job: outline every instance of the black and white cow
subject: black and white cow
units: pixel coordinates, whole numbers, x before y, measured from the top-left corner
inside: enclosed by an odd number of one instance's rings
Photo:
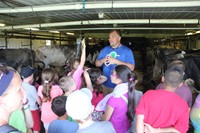
[[[145,67],[143,80],[144,84],[148,84],[144,86],[144,91],[146,91],[149,89],[154,89],[155,87],[160,81],[165,69],[166,69],[169,63],[174,60],[180,60],[184,62],[186,66],[185,75],[185,79],[191,78],[194,82],[195,88],[198,90],[200,90],[200,50],[189,50],[183,51],[178,49],[170,48],[163,48],[155,47],[153,48],[147,47],[145,53],[146,54],[143,54],[144,63]]]
[[[68,70],[65,68],[67,65],[68,67],[71,60],[76,57],[76,53],[77,49],[75,45],[59,46],[60,45],[54,45],[50,46],[44,46],[39,48],[36,52],[36,60],[44,62],[45,66],[46,67],[50,67],[55,69],[59,74],[59,76],[64,76],[67,72]]]
[[[25,49],[0,49],[0,62],[1,64],[5,64],[14,68],[17,69],[21,64],[33,66],[35,61],[35,52],[33,50]]]

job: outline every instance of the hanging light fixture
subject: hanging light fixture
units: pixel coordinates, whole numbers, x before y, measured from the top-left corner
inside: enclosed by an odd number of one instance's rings
[[[200,30],[199,30],[195,32],[196,34],[200,33]]]
[[[1,27],[5,26],[5,24],[1,23],[0,24]]]

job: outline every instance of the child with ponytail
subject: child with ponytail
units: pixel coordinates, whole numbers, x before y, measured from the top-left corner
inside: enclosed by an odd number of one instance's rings
[[[38,94],[41,99],[42,99],[41,112],[41,121],[43,122],[44,126],[44,127],[46,131],[47,132],[50,122],[56,119],[57,119],[57,115],[53,113],[52,108],[51,110],[51,105],[53,98],[58,97],[56,96],[61,96],[63,93],[62,89],[58,86],[57,81],[58,83],[58,77],[57,73],[54,69],[50,68],[47,68],[42,71],[41,79],[42,77],[42,85],[39,86],[38,90]]]
[[[113,125],[117,133],[125,133],[129,131],[131,127],[131,124],[134,120],[135,113],[135,109],[140,98],[142,94],[141,92],[135,90],[135,86],[137,82],[136,74],[130,70],[127,66],[123,65],[119,65],[117,66],[116,66],[112,74],[111,75],[111,82],[115,84],[116,84],[116,86],[108,99],[108,101],[106,103],[106,108],[105,112],[102,117],[102,120],[110,120]],[[132,132],[133,131],[134,129],[131,130]]]

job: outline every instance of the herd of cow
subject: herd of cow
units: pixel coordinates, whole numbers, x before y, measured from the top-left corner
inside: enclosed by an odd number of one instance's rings
[[[76,47],[72,46],[57,46],[53,45],[51,46],[45,46],[40,48],[36,51],[28,49],[0,49],[0,63],[9,65],[10,66],[16,69],[21,65],[28,65],[38,67],[41,69],[45,68],[46,67],[52,67],[56,68],[59,72],[61,74],[63,74],[65,69],[63,69],[63,68],[67,61],[74,57],[75,57],[76,51]]]
[[[148,48],[150,47],[146,48],[143,57],[144,55],[144,74],[143,78],[147,80],[151,81],[152,87],[155,87],[160,81],[165,69],[166,69],[167,64],[168,64],[172,61],[177,59],[182,61],[185,63],[186,67],[184,79],[190,79],[194,81],[194,87],[198,90],[200,90],[200,50],[189,50],[183,51],[178,49],[168,48]]]
[[[167,64],[173,60],[177,59],[181,60],[186,64],[185,79],[192,79],[194,82],[195,88],[200,91],[200,50],[192,50],[184,51],[176,49],[168,48],[157,48],[159,47],[154,48],[146,47],[144,51],[142,52],[144,69],[143,72],[143,78],[144,88],[151,89],[150,85],[148,84],[146,88],[145,85],[145,81],[151,81],[149,82],[152,86],[152,88],[156,86],[160,81],[162,75]],[[26,49],[0,49],[0,63],[9,65],[17,69],[18,66],[22,64],[27,65],[39,67],[42,69],[45,67],[52,67],[56,68],[60,75],[66,74],[66,69],[63,68],[70,60],[76,56],[76,47],[72,46],[46,46],[38,49],[36,52],[32,50]]]

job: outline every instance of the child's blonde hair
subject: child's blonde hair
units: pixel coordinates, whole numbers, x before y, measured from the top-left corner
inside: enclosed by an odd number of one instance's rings
[[[71,85],[72,87],[75,83],[76,84],[74,80],[71,76],[65,76],[61,78],[58,83],[61,89],[65,92],[69,92],[71,88]]]

